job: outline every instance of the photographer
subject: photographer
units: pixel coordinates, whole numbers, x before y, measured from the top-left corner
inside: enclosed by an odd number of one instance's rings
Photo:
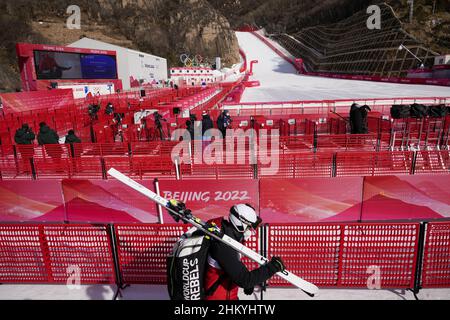
[[[154,115],[155,124],[158,131],[160,135],[160,139],[162,140],[166,140],[164,138],[164,132],[163,132],[161,120],[166,122],[167,120],[163,118],[164,117],[157,112],[159,111],[155,111],[153,115]]]
[[[228,110],[226,110],[218,117],[217,122],[218,129],[221,131],[223,139],[227,138],[226,137],[226,133],[228,128],[229,130],[231,127],[232,120]]]
[[[23,124],[21,128],[16,131],[14,139],[16,144],[21,145],[32,145],[35,139],[35,135],[32,130],[29,126],[28,124]]]
[[[98,113],[100,109],[100,106],[97,104],[90,104],[88,107],[88,112],[91,119],[91,121],[98,120]]]
[[[111,102],[109,102],[106,107],[105,110],[105,114],[109,116],[114,114],[114,108]]]

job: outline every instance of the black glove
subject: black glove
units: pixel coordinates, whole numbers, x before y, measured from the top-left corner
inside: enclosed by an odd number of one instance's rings
[[[285,266],[281,258],[277,257],[272,257],[271,261],[268,264],[269,268],[275,273],[281,272],[285,270]]]
[[[247,295],[252,295],[254,292],[254,287],[251,288],[245,289],[244,288],[244,293]]]

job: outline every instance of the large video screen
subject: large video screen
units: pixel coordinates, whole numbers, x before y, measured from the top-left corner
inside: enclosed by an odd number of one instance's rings
[[[114,56],[95,54],[65,53],[67,52],[38,51],[34,51],[34,55],[37,77],[39,80],[52,79],[117,79],[117,64]]]

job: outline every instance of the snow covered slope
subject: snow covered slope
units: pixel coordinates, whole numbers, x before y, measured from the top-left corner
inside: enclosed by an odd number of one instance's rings
[[[346,80],[318,77],[297,75],[294,67],[278,55],[251,33],[243,32],[236,32],[240,46],[246,54],[248,61],[255,60],[260,62],[254,66],[254,74],[249,80],[259,80],[262,86],[253,88],[247,88],[244,93],[241,102],[265,102],[311,100],[326,100],[368,98],[420,97],[450,97],[450,87],[383,83],[364,81]]]

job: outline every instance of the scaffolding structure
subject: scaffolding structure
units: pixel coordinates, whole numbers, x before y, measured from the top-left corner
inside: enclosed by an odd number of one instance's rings
[[[386,4],[380,4],[381,13],[381,29],[369,29],[367,23],[370,16],[363,10],[344,20],[337,23],[307,28],[295,34],[275,34],[270,36],[288,50],[291,54],[304,60],[306,70],[310,72],[324,72],[340,74],[346,74],[365,75],[385,77],[405,77],[409,70],[419,68],[422,64],[426,67],[431,67],[434,62],[434,57],[440,54],[424,47],[422,43],[403,30],[401,23],[390,6]],[[408,50],[400,50],[400,47],[405,48]]]

